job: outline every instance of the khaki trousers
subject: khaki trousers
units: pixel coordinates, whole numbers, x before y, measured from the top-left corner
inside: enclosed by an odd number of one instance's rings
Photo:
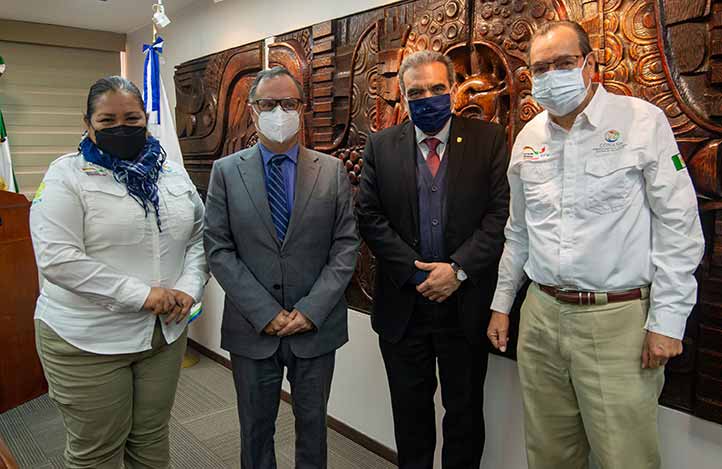
[[[101,355],[81,350],[68,343],[43,322],[36,319],[36,345],[49,386],[49,396],[56,404],[63,418],[67,439],[64,455],[66,467],[70,469],[92,468],[97,469],[118,469],[124,461],[126,469],[150,468],[157,469],[168,468],[170,463],[168,426],[186,343],[186,332],[172,344],[166,343],[158,321],[154,331],[151,350],[137,353],[114,355]]]
[[[518,362],[524,406],[528,463],[530,469],[587,469],[590,449],[600,469],[659,469],[661,464],[658,445],[657,424],[657,403],[664,381],[664,369],[641,369],[642,348],[646,333],[644,326],[649,305],[648,299],[602,305],[581,306],[562,303],[541,291],[536,284],[532,284],[522,307],[518,349]]]

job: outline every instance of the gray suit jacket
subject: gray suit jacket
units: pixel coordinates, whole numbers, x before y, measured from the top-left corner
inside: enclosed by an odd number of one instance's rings
[[[284,244],[279,243],[271,217],[260,150],[257,145],[215,161],[212,169],[206,203],[204,243],[210,270],[226,293],[222,326],[222,348],[232,353],[254,359],[268,358],[277,351],[281,338],[264,334],[263,329],[283,309],[290,311],[297,309],[313,322],[315,330],[288,337],[293,353],[300,358],[312,358],[335,350],[348,341],[347,322],[347,308],[344,292],[352,276],[360,243],[353,212],[351,188],[346,170],[338,159],[301,147],[298,158],[294,206]]]

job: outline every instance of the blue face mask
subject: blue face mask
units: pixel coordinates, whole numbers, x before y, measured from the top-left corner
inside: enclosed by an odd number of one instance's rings
[[[413,123],[425,133],[430,134],[440,130],[451,116],[451,98],[449,94],[434,96],[408,101],[408,105],[411,119]]]

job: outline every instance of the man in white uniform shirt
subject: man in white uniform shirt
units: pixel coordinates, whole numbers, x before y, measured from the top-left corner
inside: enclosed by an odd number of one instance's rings
[[[660,468],[657,432],[657,401],[664,382],[664,366],[668,359],[681,353],[686,320],[696,300],[696,282],[693,274],[701,259],[704,245],[694,189],[667,119],[661,110],[643,100],[609,94],[602,86],[591,83],[596,64],[586,32],[575,22],[560,22],[544,25],[531,40],[530,59],[534,98],[546,109],[525,126],[515,141],[508,173],[511,192],[510,213],[488,335],[494,347],[506,350],[510,310],[516,293],[527,277],[533,281],[522,307],[518,349],[518,362],[524,405],[529,468],[587,468],[590,450],[601,468]]]

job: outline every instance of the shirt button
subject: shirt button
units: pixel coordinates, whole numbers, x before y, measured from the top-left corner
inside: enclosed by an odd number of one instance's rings
[[[280,288],[282,287],[278,284],[274,284],[273,287],[273,289],[278,290],[282,289]]]
[[[439,224],[439,220],[437,219],[432,219],[432,224],[433,226],[437,226]]]
[[[431,190],[433,191],[431,192],[436,192],[438,191],[438,187],[434,185],[435,186],[432,186]]]

